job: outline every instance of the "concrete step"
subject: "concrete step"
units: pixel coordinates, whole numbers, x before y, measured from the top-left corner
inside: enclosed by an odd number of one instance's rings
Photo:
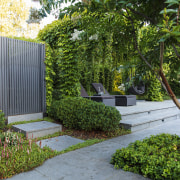
[[[41,122],[36,122],[24,124],[14,125],[11,127],[15,130],[14,131],[23,133],[25,136],[26,137],[30,139],[34,138],[41,137],[51,134],[55,133],[56,132],[62,131],[62,125],[60,125],[58,124],[45,121],[39,121]]]
[[[173,109],[173,111],[170,107],[170,109],[166,109],[166,111],[163,111],[163,114],[162,111],[154,113],[149,113],[143,116],[138,117],[135,113],[135,115],[131,114],[131,118],[126,118],[120,121],[120,126],[125,128],[131,130],[131,132],[133,132],[144,129],[151,127],[156,126],[171,120],[175,120],[180,118],[180,114],[178,110],[177,109]]]
[[[158,116],[160,115],[169,112],[167,113],[171,112],[171,113],[173,112],[178,114],[179,113],[180,113],[178,108],[175,106],[171,106],[173,107],[163,107],[159,109],[150,108],[149,106],[149,108],[144,110],[145,109],[140,109],[134,112],[133,111],[131,112],[126,112],[121,114],[121,116],[122,120],[135,119],[140,118],[146,116],[156,115]]]
[[[142,101],[137,101],[137,102],[136,106],[120,107],[116,107],[119,111],[121,115],[122,119],[120,122],[120,126],[125,128],[126,129],[130,129],[132,132],[140,130],[154,126],[159,125],[169,120],[174,120],[180,117],[180,111],[171,100],[167,100],[167,101],[160,102]]]

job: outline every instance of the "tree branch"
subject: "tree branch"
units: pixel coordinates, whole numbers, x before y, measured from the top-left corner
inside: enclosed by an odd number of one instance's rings
[[[163,61],[164,47],[164,42],[161,42],[160,45],[160,69],[163,73]]]
[[[166,86],[163,82],[159,76],[159,71],[157,71],[153,70],[152,66],[151,65],[146,59],[141,52],[138,46],[138,44],[135,32],[133,20],[132,19],[129,15],[128,11],[126,10],[128,15],[129,16],[125,18],[128,18],[131,22],[133,30],[133,36],[135,43],[135,48],[138,52],[141,58],[149,67],[154,73],[156,77],[160,82],[161,84],[168,94],[169,94],[168,90],[167,90]],[[162,62],[163,64],[163,59]],[[163,55],[162,56],[163,58]]]
[[[180,55],[177,50],[174,44],[172,44],[172,45],[177,57],[180,59]]]
[[[166,88],[165,89],[173,101],[180,110],[180,104],[172,90],[163,72],[163,62],[164,46],[164,42],[161,42],[160,45],[160,69],[159,74],[162,80],[162,84],[165,86],[162,86]]]
[[[162,78],[163,85],[164,84],[169,95],[178,108],[180,109],[180,104],[178,100],[172,90],[165,76],[164,77],[164,73],[160,70],[159,75],[160,73],[160,77]]]
[[[132,27],[133,31],[132,30],[134,42],[135,46],[135,48],[138,52],[141,57],[150,68],[151,70],[152,68],[152,67],[150,63],[148,62],[139,49],[138,44],[138,43],[135,32],[134,23],[131,17],[130,17],[128,12],[126,8],[126,10],[128,15],[128,18],[131,22]]]
[[[145,19],[150,21],[151,23],[155,25],[156,24],[154,20],[153,22],[153,19],[140,12],[136,11],[133,9],[129,7],[127,7],[129,10],[135,14],[139,15],[145,18]]]
[[[172,90],[163,72],[163,59],[164,47],[164,43],[161,43],[160,46],[160,67],[159,71],[155,71],[143,55],[140,50],[138,46],[138,43],[137,38],[135,32],[134,24],[133,20],[130,16],[127,10],[128,9],[126,9],[128,17],[128,18],[131,22],[132,27],[133,31],[133,36],[135,43],[134,41],[135,45],[135,48],[138,52],[141,57],[154,73],[156,77],[160,82],[163,87],[169,95],[178,108],[180,109],[180,104]],[[176,48],[175,49],[175,45],[174,48],[176,51],[177,55],[179,55]]]
[[[179,6],[177,16],[177,27],[179,24],[179,19],[180,7],[180,3]]]

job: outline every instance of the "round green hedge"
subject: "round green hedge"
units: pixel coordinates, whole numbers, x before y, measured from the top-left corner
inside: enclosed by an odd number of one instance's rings
[[[109,131],[113,131],[119,127],[119,123],[121,119],[121,116],[118,110],[114,107],[106,106],[102,103],[97,102],[84,98],[79,97],[75,97],[73,98],[66,98],[58,101],[54,101],[50,107],[49,116],[53,117],[54,119],[58,120],[66,127],[74,129],[84,130],[89,131],[94,130]]]

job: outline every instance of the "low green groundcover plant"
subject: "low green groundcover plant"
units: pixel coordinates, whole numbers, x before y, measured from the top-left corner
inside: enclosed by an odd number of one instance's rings
[[[121,116],[119,112],[116,108],[108,106],[105,106],[103,103],[95,102],[91,100],[83,98],[77,97],[73,97],[75,98],[66,98],[58,101],[54,101],[51,106],[49,111],[49,115],[55,119],[59,120],[64,126],[73,129],[83,130],[88,131],[95,130],[108,131],[112,131],[116,130],[119,126],[119,123],[121,119]]]
[[[121,168],[125,170],[126,171],[131,171],[135,173],[141,174],[146,177],[148,177],[154,180],[179,180],[180,178],[180,137],[176,135],[164,134],[160,134],[158,135],[154,135],[141,141],[138,140],[133,143],[132,143],[126,148],[118,149],[115,154],[113,154],[111,161],[115,168]]]
[[[6,178],[18,173],[29,170],[41,164],[47,159],[56,155],[58,151],[52,151],[50,148],[46,147],[42,149],[41,148],[41,140],[39,146],[34,142],[32,140],[28,140],[24,139],[22,135],[18,133],[7,132],[7,133],[0,134],[0,179]]]

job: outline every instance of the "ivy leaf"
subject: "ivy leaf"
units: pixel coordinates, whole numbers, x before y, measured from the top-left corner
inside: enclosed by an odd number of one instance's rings
[[[176,36],[180,36],[180,32],[176,31],[172,32],[171,33],[171,34]]]
[[[117,2],[120,4],[126,4],[128,2],[126,1],[122,1],[124,0]]]
[[[180,38],[178,38],[180,37],[176,38],[178,42],[180,42]]]
[[[132,6],[132,3],[129,3],[125,6],[129,7]]]
[[[169,13],[177,13],[178,12],[177,9],[165,9],[167,10],[163,10],[159,13],[162,14],[166,13],[164,12]]]
[[[172,7],[170,6],[176,5],[176,3],[172,4],[172,3],[167,6],[168,7]]]
[[[179,0],[168,0],[164,2],[170,4],[167,6],[171,6],[175,4],[179,5]]]
[[[100,0],[96,0],[94,1],[100,3]]]
[[[180,32],[180,25],[173,27],[173,30],[176,31]]]
[[[159,42],[163,42],[167,40],[170,36],[170,33],[168,33],[164,35],[159,41]]]

